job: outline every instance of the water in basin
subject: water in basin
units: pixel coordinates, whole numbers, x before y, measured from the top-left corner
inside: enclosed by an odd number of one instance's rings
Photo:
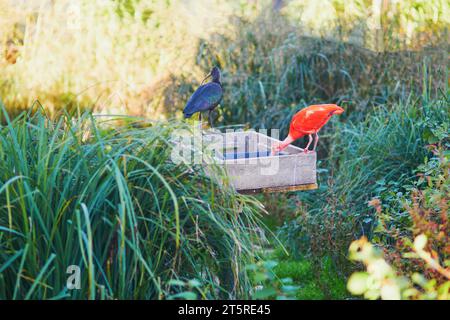
[[[267,150],[266,151],[248,152],[241,152],[225,153],[223,157],[224,160],[243,159],[255,158],[259,158],[271,156],[271,151]],[[277,153],[276,156],[282,155],[286,155],[288,153],[282,152],[281,153]]]

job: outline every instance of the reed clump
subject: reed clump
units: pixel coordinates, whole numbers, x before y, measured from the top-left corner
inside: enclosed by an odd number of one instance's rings
[[[24,113],[11,120],[3,107],[7,123],[0,127],[0,299],[47,299],[60,298],[83,299],[163,299],[179,294],[182,288],[176,285],[177,281],[195,280],[197,298],[219,298],[248,297],[252,288],[243,267],[254,261],[256,248],[264,237],[259,218],[264,210],[257,201],[239,195],[225,186],[220,186],[205,176],[202,166],[171,162],[171,133],[181,125],[174,123],[158,123],[133,120],[124,118],[106,121],[85,113],[74,119],[67,114],[51,121],[41,110],[34,114]],[[67,284],[68,275],[65,271],[73,265],[81,269],[81,290],[68,290]]]

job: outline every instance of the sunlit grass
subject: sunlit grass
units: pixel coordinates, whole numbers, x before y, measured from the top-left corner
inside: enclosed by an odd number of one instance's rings
[[[136,1],[59,1],[50,6],[47,0],[33,3],[15,4],[7,0],[0,0],[1,5],[6,9],[0,15],[8,14],[0,27],[0,39],[2,48],[15,47],[19,49],[17,62],[12,65],[1,59],[2,72],[0,94],[8,108],[26,107],[39,98],[50,112],[66,104],[70,107],[80,105],[85,108],[94,108],[98,111],[113,114],[121,113],[138,114],[152,113],[155,120],[165,118],[164,114],[156,111],[164,101],[156,98],[161,95],[172,74],[177,75],[184,73],[201,76],[195,65],[195,57],[199,36],[205,37],[225,22],[232,11],[229,5],[221,4],[220,11],[214,12],[214,2],[200,6],[179,1],[175,3],[164,1],[140,2]]]
[[[372,49],[373,35],[378,32],[366,18],[373,15],[371,4],[361,1],[352,1],[344,6],[342,1],[327,1],[325,6],[314,6],[315,1],[291,1],[281,12],[282,20],[270,8],[271,0],[252,2],[244,0],[227,2],[221,1],[155,1],[149,2],[129,0],[117,1],[57,1],[50,8],[47,1],[24,2],[20,5],[8,0],[1,0],[0,45],[3,52],[16,52],[7,60],[1,57],[0,96],[10,110],[24,109],[38,98],[50,112],[64,107],[71,108],[81,107],[111,114],[151,115],[155,119],[171,118],[182,107],[186,97],[212,63],[218,64],[226,71],[225,76],[240,79],[243,90],[257,90],[258,96],[268,95],[276,81],[278,95],[284,92],[293,72],[300,78],[303,71],[308,79],[316,64],[327,69],[327,59],[336,62],[332,57],[316,48],[320,41],[309,48],[315,51],[317,61],[292,62],[279,60],[290,59],[304,49],[304,44],[297,41],[304,35],[354,43]],[[383,11],[385,16],[381,16],[382,27],[393,25],[390,29],[383,29],[383,49],[409,40],[402,49],[408,50],[420,42],[413,41],[418,34],[422,37],[420,43],[430,45],[439,42],[439,37],[448,25],[448,6],[445,1],[433,0],[424,4],[417,1],[409,5],[391,3],[397,9]],[[342,68],[335,71],[342,74],[336,81],[358,81],[349,69]],[[253,73],[265,72],[270,82],[245,83],[245,79],[254,77]],[[235,70],[231,60],[235,53],[241,57],[239,64],[246,70]],[[295,91],[310,90],[294,81]],[[252,52],[255,39],[262,48]],[[252,24],[254,28],[238,23],[240,19]],[[228,40],[216,46],[219,37],[224,37]],[[238,52],[239,47],[248,48],[249,52]],[[267,66],[255,69],[263,61]],[[309,95],[321,90],[319,85]],[[329,48],[336,54],[340,48]],[[272,37],[261,37],[265,32]],[[354,69],[362,62],[356,61]],[[379,66],[371,64],[372,69]]]

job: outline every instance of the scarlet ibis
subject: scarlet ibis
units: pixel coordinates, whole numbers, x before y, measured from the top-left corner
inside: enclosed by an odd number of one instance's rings
[[[209,111],[209,121],[212,128],[212,120],[211,115],[213,110],[217,107],[221,100],[223,96],[223,89],[220,81],[221,77],[221,73],[218,67],[214,67],[211,71],[205,78],[202,82],[202,84],[194,93],[190,98],[187,103],[183,111],[185,118],[190,118],[194,114],[198,112],[200,113],[199,118],[201,122],[201,112],[205,111]],[[210,76],[212,79],[212,81],[208,83],[203,85],[204,81],[209,78]]]
[[[322,127],[326,124],[333,115],[343,113],[344,109],[334,104],[323,104],[319,105],[312,105],[305,108],[296,113],[292,118],[288,135],[285,140],[272,147],[272,155],[274,155],[285,148],[294,141],[308,134],[309,136],[309,142],[304,150],[306,154],[310,151],[308,149],[311,144],[313,139],[312,135],[315,134],[313,151],[315,151],[319,138],[318,133]]]

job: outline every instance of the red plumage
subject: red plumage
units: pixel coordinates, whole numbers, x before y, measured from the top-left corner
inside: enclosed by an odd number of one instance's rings
[[[310,140],[304,152],[308,152],[308,148],[312,141],[312,134],[316,135],[313,151],[316,148],[318,139],[318,133],[320,130],[329,120],[334,114],[340,114],[344,112],[344,109],[334,104],[322,104],[320,105],[311,105],[301,110],[293,116],[291,123],[288,137],[278,145],[274,146],[272,154],[274,154],[286,148],[289,144],[303,136],[309,135]]]

